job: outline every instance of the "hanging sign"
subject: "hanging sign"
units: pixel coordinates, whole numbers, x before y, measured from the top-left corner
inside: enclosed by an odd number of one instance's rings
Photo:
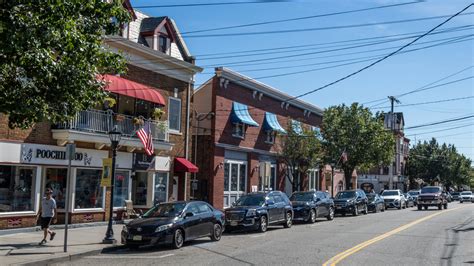
[[[110,158],[104,158],[103,161],[103,168],[101,182],[101,186],[110,187],[111,187],[112,167],[112,159]]]

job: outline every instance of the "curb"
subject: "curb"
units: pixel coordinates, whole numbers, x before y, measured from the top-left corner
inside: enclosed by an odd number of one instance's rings
[[[40,227],[38,226],[34,226],[36,227],[19,228],[13,229],[8,229],[0,230],[0,236],[15,234],[22,233],[28,233],[41,231]],[[108,222],[95,222],[93,223],[68,224],[68,228],[71,229],[79,228],[92,227],[103,226],[107,226]],[[63,229],[65,228],[65,225],[53,225],[49,227],[54,230]],[[114,221],[112,225],[125,224],[129,221],[127,220],[123,220],[121,221]]]
[[[31,262],[21,263],[15,265],[34,266],[46,266],[50,265],[54,263],[66,262],[75,260],[79,259],[83,257],[97,255],[122,249],[126,248],[122,245],[116,245],[114,246],[106,247],[102,249],[98,250],[87,251],[79,253],[67,255],[59,257],[48,259]]]

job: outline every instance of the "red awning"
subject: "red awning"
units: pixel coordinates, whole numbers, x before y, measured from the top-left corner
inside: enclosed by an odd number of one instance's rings
[[[184,158],[175,158],[174,161],[174,171],[177,172],[186,172],[195,173],[199,171],[199,168]]]
[[[117,76],[105,74],[105,75],[100,76],[108,83],[105,88],[105,90],[115,93],[151,102],[165,106],[165,99],[157,90],[152,87],[129,80]]]

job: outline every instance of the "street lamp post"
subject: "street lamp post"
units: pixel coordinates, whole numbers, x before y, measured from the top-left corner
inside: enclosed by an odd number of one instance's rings
[[[331,197],[334,197],[334,169],[336,164],[333,162],[329,165],[331,165],[331,175],[332,173],[331,178]]]
[[[105,237],[101,243],[108,244],[112,244],[116,242],[114,238],[114,234],[112,225],[113,217],[113,201],[114,193],[115,173],[116,157],[118,145],[121,139],[121,132],[115,128],[109,132],[109,136],[111,141],[112,157],[111,181],[111,187],[109,216],[108,224],[106,233]]]

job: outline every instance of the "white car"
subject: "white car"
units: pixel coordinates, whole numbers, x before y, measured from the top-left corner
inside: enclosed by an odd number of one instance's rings
[[[386,208],[397,208],[399,209],[406,208],[406,200],[403,194],[400,190],[396,189],[398,190],[385,190],[382,192],[383,200],[384,198]]]
[[[474,197],[472,192],[470,191],[463,191],[459,196],[460,203],[463,203],[465,201],[469,201],[473,203],[474,203]]]

